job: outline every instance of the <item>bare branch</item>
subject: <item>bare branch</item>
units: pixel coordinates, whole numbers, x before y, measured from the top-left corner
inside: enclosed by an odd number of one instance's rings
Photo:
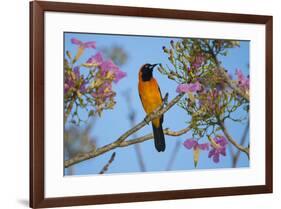
[[[179,141],[177,141],[172,152],[171,156],[166,168],[167,171],[171,170],[172,167],[176,159],[176,157],[181,147],[181,142]]]
[[[232,80],[233,79],[230,79],[227,73],[226,73],[224,68],[222,67],[221,66],[219,61],[218,60],[211,47],[208,43],[207,46],[210,49],[207,51],[205,51],[211,55],[218,69],[221,73],[225,79],[225,82],[238,94],[249,102],[250,98],[249,100],[249,95],[243,92]]]
[[[117,153],[113,152],[109,160],[99,173],[100,174],[105,174],[103,173],[107,172],[108,169],[110,165],[111,165],[115,158],[116,154]]]
[[[140,171],[145,172],[146,170],[145,162],[143,157],[141,148],[140,144],[135,144],[134,148],[136,153],[137,159],[140,169]]]
[[[68,160],[65,160],[64,164],[65,168],[78,163],[89,159],[100,155],[104,153],[114,149],[121,146],[119,145],[126,140],[126,139],[137,131],[144,127],[146,125],[152,120],[160,116],[166,112],[173,106],[182,98],[184,94],[180,93],[169,103],[164,107],[164,105],[165,101],[162,103],[164,104],[160,106],[154,111],[150,114],[145,117],[144,120],[139,123],[132,128],[127,131],[119,137],[116,141],[94,150],[92,150],[89,152],[80,154]],[[164,100],[165,100],[167,100],[167,96],[165,96]]]
[[[240,144],[243,146],[246,140],[246,137],[249,130],[249,121],[248,121],[246,126],[243,132],[243,134],[240,141]],[[239,149],[236,154],[234,154],[233,158],[232,167],[236,167],[237,163],[238,160],[241,152]]]
[[[128,116],[128,120],[130,121],[131,128],[132,127],[134,126],[136,122],[135,123],[136,116],[136,112],[133,107],[131,100],[131,92],[130,90],[126,90],[128,91],[124,92],[124,96],[128,107],[129,112]],[[134,148],[136,153],[137,160],[139,167],[142,172],[145,172],[146,170],[145,162],[144,161],[140,144],[135,144]],[[137,137],[137,134],[135,132],[132,136],[135,138]]]
[[[143,142],[148,140],[153,139],[153,133],[150,133],[150,134],[130,140],[122,142],[119,146],[121,147],[125,147],[130,145]],[[174,136],[178,136],[182,135],[186,133],[190,130],[192,129],[189,127],[187,127],[179,131],[172,131],[167,128],[163,131],[165,135]]]
[[[219,64],[218,67],[218,68],[224,77],[227,84],[239,95],[245,99],[249,102],[250,98],[249,100],[249,94],[246,93],[241,90],[233,81],[233,80],[230,79],[228,75],[222,67],[221,68]]]
[[[246,153],[249,159],[249,148],[245,147],[244,147],[236,142],[231,136],[228,132],[228,131],[222,122],[219,122],[220,127],[221,127],[224,134],[231,143],[239,150],[245,153],[245,155]]]
[[[75,99],[76,101],[76,97],[77,96],[73,95],[69,104],[66,109],[66,111],[64,117],[64,122],[66,123],[67,120],[69,115],[70,115],[72,109],[74,104]]]

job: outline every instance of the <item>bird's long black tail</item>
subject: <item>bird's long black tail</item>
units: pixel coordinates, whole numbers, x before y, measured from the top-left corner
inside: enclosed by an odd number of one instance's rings
[[[165,139],[163,130],[162,125],[161,123],[159,127],[155,127],[152,123],[154,138],[155,149],[156,148],[158,152],[162,152],[164,151],[166,146],[165,143]]]

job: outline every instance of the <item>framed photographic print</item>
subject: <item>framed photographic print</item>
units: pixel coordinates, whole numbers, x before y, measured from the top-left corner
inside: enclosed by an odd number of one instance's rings
[[[272,192],[272,39],[272,17],[268,16],[131,7],[34,1],[30,3],[30,207],[37,208],[94,204],[131,202],[248,194],[268,193]]]

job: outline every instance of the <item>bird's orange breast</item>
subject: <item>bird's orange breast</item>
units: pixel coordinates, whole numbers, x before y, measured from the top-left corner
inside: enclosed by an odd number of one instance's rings
[[[146,113],[148,113],[148,114],[152,112],[158,107],[162,104],[162,100],[161,93],[158,86],[157,81],[153,78],[149,81],[145,81],[139,80],[139,83],[138,88],[139,92],[143,107]],[[155,119],[154,121],[153,119],[153,125],[154,123],[157,127],[159,124],[159,119]]]

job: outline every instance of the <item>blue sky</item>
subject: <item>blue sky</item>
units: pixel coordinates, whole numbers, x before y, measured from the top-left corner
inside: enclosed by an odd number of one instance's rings
[[[163,53],[162,46],[169,46],[171,38],[176,41],[176,38],[135,36],[110,35],[100,34],[65,33],[65,48],[74,54],[76,50],[76,46],[71,44],[70,39],[74,37],[82,41],[96,41],[97,45],[97,50],[87,49],[80,59],[78,64],[86,61],[89,57],[105,47],[109,48],[115,45],[122,47],[128,55],[128,61],[120,68],[127,73],[127,77],[121,80],[114,88],[117,93],[116,99],[117,103],[114,110],[104,112],[101,118],[97,118],[95,125],[91,132],[92,136],[98,139],[98,147],[112,142],[127,130],[131,128],[128,118],[128,109],[121,92],[131,89],[131,94],[132,104],[136,113],[136,122],[140,122],[145,117],[145,113],[142,108],[137,89],[138,79],[138,72],[141,65],[145,63],[156,63],[169,64],[166,54]],[[168,163],[172,155],[177,140],[183,143],[185,139],[191,138],[191,134],[188,133],[178,137],[172,137],[166,136],[166,149],[164,153],[159,153],[154,149],[153,139],[140,144],[145,165],[149,172],[158,171],[165,171]],[[248,67],[249,63],[249,41],[240,41],[240,48],[230,49],[228,57],[221,57],[222,64],[233,76],[236,68],[241,68],[244,74],[248,75],[249,71]],[[114,161],[109,168],[108,173],[116,173],[139,172],[140,170],[137,160],[134,146],[123,148],[119,148],[115,150],[116,156]],[[113,151],[111,151],[93,159],[85,161],[73,166],[76,174],[97,174],[109,159]],[[190,118],[180,107],[174,106],[171,110],[166,113],[163,128],[169,128],[173,130],[178,130],[185,128]],[[174,162],[172,170],[185,170],[194,169],[193,157],[192,151],[188,150],[181,145]],[[221,158],[220,164],[215,163],[207,157],[208,152],[201,152],[197,169],[227,168],[231,167],[231,159],[229,151],[227,149],[227,156]],[[170,100],[177,95],[175,90],[177,86],[175,82],[162,75],[158,71],[154,71],[154,77],[157,79],[163,95],[168,91]],[[243,131],[246,124],[240,124],[231,122],[226,124],[233,138],[240,140]],[[245,154],[241,153],[238,163],[238,167],[249,167],[249,162]],[[136,133],[138,137],[152,132],[152,128],[150,124]],[[242,111],[238,111],[236,116],[241,116]],[[247,136],[247,143],[250,137]]]

